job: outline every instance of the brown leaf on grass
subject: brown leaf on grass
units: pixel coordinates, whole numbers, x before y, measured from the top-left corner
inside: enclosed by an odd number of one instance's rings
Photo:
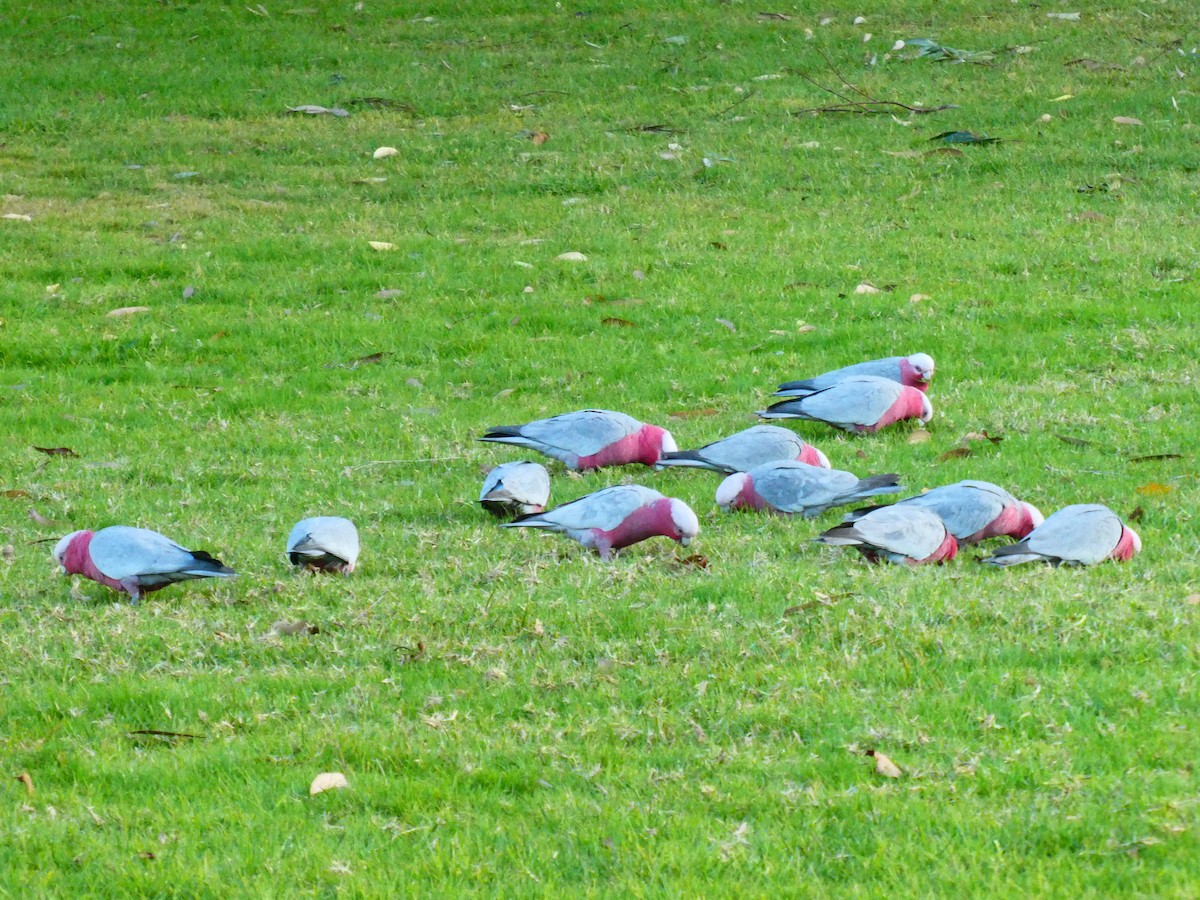
[[[1116,116],[1111,120],[1116,124],[1128,126],[1140,126],[1144,124],[1141,120],[1134,117],[1124,116]]]
[[[939,455],[938,461],[947,461],[951,459],[971,457],[973,451],[968,447],[962,447],[960,446],[947,451]]]
[[[360,366],[378,364],[382,362],[386,357],[392,354],[386,351],[381,351],[357,358],[351,360],[345,364],[348,368],[353,369]]]
[[[0,557],[3,557],[5,560],[10,561],[15,557],[15,548],[11,543],[0,546]]]
[[[901,769],[889,758],[883,754],[875,750],[868,750],[867,755],[872,756],[875,761],[875,772],[883,777],[892,778],[900,778],[903,774]]]
[[[704,570],[709,569],[709,561],[707,557],[697,553],[684,557],[676,556],[674,561],[678,564],[685,567],[691,567]]]
[[[1070,445],[1083,447],[1094,446],[1094,442],[1066,435],[1058,434],[1053,435],[1061,441]]]
[[[987,441],[993,444],[998,444],[1004,440],[1004,435],[991,435],[988,431],[984,430],[980,432],[968,432],[960,441],[965,445],[975,441]]]
[[[156,854],[151,851],[142,851],[137,854],[138,858],[144,860],[148,861],[152,861],[156,859]]]
[[[320,633],[320,627],[301,621],[292,621],[280,620],[273,624],[271,631],[279,635],[288,635],[307,634],[314,635]]]
[[[719,410],[715,408],[699,408],[690,410],[679,410],[668,413],[668,418],[679,419],[688,419],[692,418],[713,416],[718,414]]]
[[[1131,512],[1127,518],[1129,522],[1136,523],[1142,520],[1144,516],[1144,508],[1139,505]]]
[[[42,515],[35,509],[31,507],[28,512],[29,519],[39,526],[49,526],[51,521]]]
[[[623,328],[636,327],[636,323],[623,318],[610,316],[601,320],[601,324],[612,327],[621,327]]]
[[[728,250],[727,244],[723,242],[717,241],[710,241],[710,246],[718,250]]]
[[[344,774],[337,772],[319,773],[312,781],[310,785],[310,796],[314,796],[320,793],[330,790],[348,788],[349,784]]]
[[[927,442],[932,437],[931,433],[924,429],[917,429],[912,432],[908,439],[908,444],[915,444]]]
[[[1164,496],[1174,492],[1175,488],[1169,485],[1157,482],[1149,482],[1135,489],[1136,493],[1147,497]]]
[[[1182,454],[1176,453],[1157,454],[1131,457],[1128,462],[1135,463],[1166,460],[1183,459]]]
[[[1195,606],[1200,605],[1200,593],[1193,593],[1184,598],[1184,603],[1188,605]]]
[[[47,448],[33,445],[32,449],[51,456],[61,456],[73,458],[78,458],[79,454],[70,448],[65,447]]]
[[[546,132],[540,131],[536,131],[529,134],[529,138],[532,143],[537,146],[541,146],[548,141],[550,136]]]
[[[32,796],[35,792],[32,778],[28,772],[22,772],[22,773],[14,777],[14,779],[21,782],[25,787],[27,795]]]
[[[128,306],[114,309],[107,313],[107,317],[124,317],[150,311],[150,307],[144,306]]]
[[[760,11],[756,15],[759,20],[766,21],[791,21],[793,17],[789,15],[781,13]]]
[[[4,496],[10,499],[13,499],[30,496],[29,492],[19,489],[10,489],[2,492]]]
[[[1124,70],[1123,66],[1113,63],[1108,63],[1089,58],[1077,58],[1063,63],[1064,67],[1072,67],[1077,66],[1089,71],[1116,70]]]
[[[869,282],[862,282],[856,286],[853,293],[861,295],[868,294],[879,294],[881,290]]]
[[[960,157],[965,155],[963,151],[957,148],[951,147],[942,147],[922,152],[922,156],[941,156]]]
[[[201,735],[151,729],[141,729],[128,732],[128,736],[142,736],[157,737],[167,739],[200,739]]]
[[[513,394],[517,390],[514,388],[506,388],[497,392],[492,399],[497,400],[503,399]]]

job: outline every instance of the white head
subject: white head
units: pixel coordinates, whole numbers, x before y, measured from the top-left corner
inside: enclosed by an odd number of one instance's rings
[[[916,371],[921,381],[926,382],[930,381],[934,373],[935,367],[934,360],[928,354],[922,353],[917,353],[908,357],[907,361]]]
[[[923,425],[927,423],[933,416],[933,408],[929,399],[926,395],[922,395],[922,412],[918,421]]]
[[[814,448],[819,461],[819,467],[828,469],[832,467],[826,455],[818,449]]]
[[[664,453],[671,453],[679,451],[675,440],[669,431],[664,429],[662,433],[661,442],[661,451]]]
[[[1034,528],[1040,526],[1044,521],[1044,517],[1036,507],[1026,502],[1019,503],[1027,512]]]
[[[65,561],[66,554],[69,546],[75,538],[83,533],[82,529],[67,535],[57,542],[53,551],[53,555],[56,561],[64,573],[66,572]]]
[[[741,472],[729,476],[718,486],[715,497],[717,503],[723,510],[729,510],[734,502],[741,493],[745,484],[749,477],[747,473]]]
[[[670,504],[672,520],[681,537],[679,542],[686,547],[694,537],[698,535],[700,528],[697,516],[687,504],[681,500],[672,498]]]

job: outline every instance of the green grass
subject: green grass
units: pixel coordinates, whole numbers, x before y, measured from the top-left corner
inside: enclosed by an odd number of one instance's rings
[[[1057,6],[883,2],[818,25],[828,8],[729,4],[589,4],[393,5],[371,1],[249,11],[246,4],[7,4],[0,36],[0,209],[32,220],[0,220],[0,490],[0,541],[15,550],[0,566],[0,895],[458,895],[1194,896],[1198,889],[1197,606],[1196,360],[1197,14],[1191,3],[1080,4],[1081,22],[1047,19]],[[987,571],[966,554],[938,569],[877,568],[806,540],[831,523],[718,515],[709,473],[623,470],[554,479],[555,502],[634,478],[690,502],[701,515],[707,571],[680,565],[666,541],[640,544],[607,566],[568,541],[499,530],[474,503],[483,470],[514,455],[473,440],[486,427],[597,405],[668,426],[687,447],[745,428],[773,385],[861,359],[921,350],[937,358],[931,441],[912,445],[904,428],[857,440],[798,425],[839,467],[901,474],[914,491],[970,476],[996,481],[1048,512],[1071,502],[1103,502],[1138,521],[1146,550],[1128,566]],[[150,526],[235,566],[237,581],[171,588],[132,608],[101,586],[53,577],[46,538],[114,523]],[[347,580],[293,576],[281,552],[289,526],[307,514],[350,515],[365,538],[360,570]],[[908,117],[792,114],[838,101],[799,76],[837,87],[818,50],[872,96],[959,109]],[[986,67],[883,58],[897,38],[998,51]],[[956,156],[896,157],[954,128],[1005,138]],[[289,116],[287,105],[343,105],[358,97],[391,97],[412,109],[353,107],[349,118]],[[939,460],[968,431],[1005,435],[966,459]],[[307,784],[320,771],[344,771],[352,788],[309,798]],[[876,777],[866,750],[878,748],[906,770],[896,782]],[[315,623],[317,635],[273,636],[274,621]],[[144,728],[198,735],[173,741],[130,734]],[[31,446],[74,448],[80,458],[46,458]],[[1066,66],[1084,56],[1124,68]],[[380,351],[380,365],[338,366]],[[862,280],[894,291],[855,295]]]

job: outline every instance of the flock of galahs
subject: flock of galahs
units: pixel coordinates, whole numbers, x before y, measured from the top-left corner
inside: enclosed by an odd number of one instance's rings
[[[716,502],[723,510],[753,510],[810,518],[842,505],[904,490],[896,473],[861,477],[831,467],[826,455],[790,430],[774,425],[757,425],[695,450],[679,451],[670,432],[619,412],[589,409],[513,426],[492,427],[480,440],[532,449],[576,472],[629,464],[707,469],[727,476],[716,489]],[[960,545],[1009,536],[1017,542],[996,549],[982,562],[1000,567],[1039,560],[1053,565],[1090,565],[1109,559],[1125,561],[1141,550],[1141,538],[1107,507],[1096,504],[1070,505],[1045,518],[1036,508],[990,482],[964,480],[886,505],[867,506],[848,513],[843,522],[812,539],[822,544],[856,547],[867,560],[913,565],[953,560]],[[533,528],[564,534],[608,560],[613,551],[661,535],[687,546],[700,531],[698,516],[685,502],[637,484],[607,487],[549,510],[550,476],[544,465],[521,460],[496,466],[485,478],[478,502],[508,527]],[[757,414],[764,419],[794,418],[822,422],[852,433],[869,434],[908,418],[923,424],[934,414],[926,393],[935,369],[932,357],[920,353],[860,363],[804,380],[785,382],[774,394],[782,399]],[[129,595],[133,599],[181,580],[234,577],[235,572],[205,551],[190,551],[157,532],[116,525],[97,532],[76,531],[59,540],[53,555],[67,574],[79,574]],[[301,520],[288,535],[287,554],[292,564],[308,569],[351,574],[360,553],[355,525],[345,518],[324,516]]]

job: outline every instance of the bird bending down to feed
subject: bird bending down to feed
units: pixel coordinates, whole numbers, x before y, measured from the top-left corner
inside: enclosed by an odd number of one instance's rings
[[[353,572],[360,552],[360,544],[356,526],[349,520],[341,517],[321,516],[301,520],[292,529],[287,542],[287,553],[291,564],[313,570],[349,574]]]
[[[489,429],[480,441],[503,443],[529,448],[562,462],[571,470],[582,471],[608,466],[636,463],[655,465],[664,453],[677,451],[676,443],[669,432],[657,426],[645,424],[623,413],[596,409],[589,409],[560,415],[515,426],[497,426]]]
[[[1078,504],[1065,507],[1055,512],[1018,543],[997,548],[983,563],[1000,567],[1039,561],[1053,565],[1086,566],[1107,560],[1127,561],[1142,550],[1142,544],[1139,535],[1123,523],[1117,515],[1107,507],[1099,504]]]
[[[913,418],[924,424],[932,418],[933,410],[928,397],[920,391],[889,379],[872,376],[855,376],[801,397],[780,401],[757,414],[764,418],[798,418],[822,422],[853,433],[873,433],[898,421]]]
[[[887,561],[898,564],[913,565],[943,562],[954,558],[957,552],[957,542],[938,515],[930,509],[908,505],[889,505],[873,510],[854,522],[841,524],[824,532],[814,540],[824,544],[854,546],[871,562]]]
[[[798,514],[806,518],[812,518],[834,507],[856,502],[864,498],[881,494],[900,493],[903,489],[896,474],[876,475],[863,479],[847,471],[820,468],[792,461],[765,464],[749,471],[736,473],[727,477],[717,489],[716,502],[725,510],[741,509],[764,510],[782,514]]]
[[[486,510],[496,517],[538,513],[545,510],[550,494],[550,477],[544,466],[535,462],[521,461],[505,463],[495,467],[486,476],[480,492],[479,501]]]
[[[872,376],[886,378],[925,392],[936,368],[932,357],[924,353],[918,353],[905,357],[894,357],[872,360],[851,365],[807,379],[785,382],[774,392],[777,397],[801,397],[822,390],[848,378],[859,376]]]
[[[966,480],[932,489],[923,494],[897,501],[895,506],[918,506],[930,509],[939,515],[960,545],[976,543],[990,537],[1009,536],[1019,539],[1024,537],[1043,522],[1043,516],[1035,506],[1018,500],[1006,490],[992,483],[972,480]],[[847,514],[844,521],[853,522],[878,508],[873,506],[855,510]]]
[[[746,471],[769,462],[791,460],[828,469],[830,465],[824,453],[788,429],[773,425],[755,425],[724,439],[706,445],[698,449],[664,453],[656,465],[660,468],[676,466],[702,468],[727,474]]]

